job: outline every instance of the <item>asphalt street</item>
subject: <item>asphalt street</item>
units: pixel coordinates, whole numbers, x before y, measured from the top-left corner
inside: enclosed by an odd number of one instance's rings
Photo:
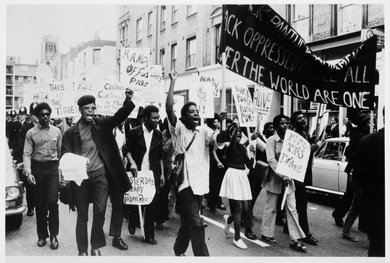
[[[220,210],[213,214],[206,208],[203,213],[204,218],[208,225],[206,229],[206,240],[211,257],[342,257],[366,257],[368,246],[366,235],[357,230],[357,220],[351,230],[351,233],[361,240],[356,243],[340,238],[341,229],[335,225],[331,214],[333,210],[334,199],[321,197],[311,198],[308,207],[310,230],[319,241],[318,246],[307,245],[307,253],[299,253],[289,248],[289,236],[283,233],[283,227],[276,226],[276,244],[268,244],[259,240],[254,242],[244,239],[249,250],[241,250],[232,245],[232,237],[226,237],[223,231],[223,215],[229,212]],[[9,262],[17,261],[21,258],[12,256],[77,256],[78,252],[75,237],[75,227],[77,212],[69,211],[68,207],[60,203],[60,229],[58,239],[60,243],[58,250],[51,250],[49,244],[41,248],[36,245],[37,239],[35,217],[28,217],[24,214],[23,223],[20,229],[13,229],[7,226],[5,242],[5,254]],[[105,228],[107,246],[101,249],[102,256],[165,256],[169,257],[174,255],[172,249],[180,222],[177,214],[172,210],[171,219],[165,223],[166,228],[162,230],[155,230],[158,245],[151,245],[141,242],[141,232],[138,227],[134,235],[130,235],[127,228],[127,219],[123,220],[122,237],[129,247],[128,251],[123,251],[111,246],[112,238],[108,236],[111,208],[110,200],[107,205]],[[265,193],[261,192],[254,209],[254,232],[260,238],[261,217],[263,210]],[[185,256],[192,256],[192,250],[190,246]],[[90,219],[92,219],[92,206],[90,206]],[[227,206],[227,200],[223,200]]]

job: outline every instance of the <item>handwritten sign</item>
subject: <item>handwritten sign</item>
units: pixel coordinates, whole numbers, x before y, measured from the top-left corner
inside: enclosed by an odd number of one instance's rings
[[[271,89],[296,98],[337,106],[365,109],[373,109],[375,90],[376,36],[370,38],[352,52],[341,59],[337,64],[333,65],[316,56],[306,44],[302,37],[279,15],[268,5],[223,5],[223,15],[220,54],[226,51],[226,68],[244,77]]]
[[[234,84],[232,85],[233,95],[237,111],[240,126],[245,127],[252,127],[256,126],[256,115],[254,109],[250,92],[247,86],[240,84]]]
[[[220,91],[221,87],[220,83],[213,77],[201,75],[199,77],[199,82],[202,83],[211,83],[211,84],[213,88],[213,97],[217,97],[219,98],[221,93]]]
[[[213,89],[214,89],[211,82],[201,82],[194,81],[194,93],[191,93],[191,101],[194,101],[197,105],[199,112],[200,117],[203,118],[213,118],[214,116],[214,102]]]
[[[283,145],[280,156],[278,162],[276,173],[284,175],[302,182],[304,181],[306,170],[308,163],[311,148],[309,142],[297,133],[291,130],[287,130],[284,139]]]
[[[253,104],[255,111],[256,111],[261,114],[266,115],[270,114],[271,102],[272,104],[273,91],[263,86],[255,85],[255,87],[253,97]]]
[[[132,185],[132,189],[125,193],[124,198],[124,204],[139,205],[146,205],[151,203],[153,199],[156,192],[154,178],[153,173],[150,169],[145,171],[138,171],[137,177],[133,177],[130,172],[127,173],[129,178]]]
[[[78,110],[77,104],[75,101],[75,96],[78,95],[74,92],[70,83],[66,82],[60,82],[42,83],[37,84],[29,85],[23,85],[23,106],[28,107],[33,102],[45,102],[49,104],[52,110],[51,118],[61,118],[70,116],[74,116]]]
[[[149,84],[147,79],[149,75],[148,71],[150,63],[150,48],[121,48],[120,53],[121,64],[120,65],[120,79],[122,83],[129,84],[131,88],[145,87]]]

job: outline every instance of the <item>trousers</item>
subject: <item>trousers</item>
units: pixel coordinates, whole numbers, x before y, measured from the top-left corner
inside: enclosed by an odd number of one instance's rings
[[[103,228],[108,197],[108,185],[104,170],[97,175],[91,178],[84,180],[80,186],[76,186],[76,192],[75,190],[77,212],[76,235],[76,240],[79,253],[87,252],[88,248],[88,230],[87,226],[88,222],[88,213],[90,200],[93,204],[93,219],[91,233],[91,239],[90,241],[92,249],[98,249],[105,246],[106,244]]]
[[[174,250],[175,254],[184,254],[188,247],[190,240],[191,242],[194,256],[209,256],[209,252],[205,240],[205,228],[201,220],[200,212],[203,196],[195,195],[189,186],[178,193],[178,201],[180,206],[181,222],[174,246]]]
[[[34,194],[36,213],[37,233],[39,239],[46,239],[49,235],[49,231],[51,236],[57,236],[59,231],[59,223],[58,200],[59,184],[58,161],[38,162],[32,160],[31,167],[32,175],[34,175],[37,184],[34,187]]]

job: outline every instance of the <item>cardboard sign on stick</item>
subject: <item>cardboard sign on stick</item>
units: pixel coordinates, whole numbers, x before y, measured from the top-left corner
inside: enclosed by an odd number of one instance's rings
[[[308,141],[297,133],[291,130],[287,130],[285,135],[282,149],[277,166],[276,173],[284,175],[302,182],[304,181],[304,179],[309,158],[311,149]]]

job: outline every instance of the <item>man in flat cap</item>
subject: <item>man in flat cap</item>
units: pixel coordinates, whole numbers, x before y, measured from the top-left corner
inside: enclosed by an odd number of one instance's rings
[[[134,108],[135,106],[131,99],[134,93],[130,90],[125,90],[126,98],[121,108],[111,117],[97,117],[95,114],[96,106],[94,97],[90,95],[82,96],[78,101],[79,110],[81,114],[80,120],[73,126],[66,130],[63,136],[62,155],[68,152],[83,156],[89,158],[90,162],[87,168],[88,179],[82,181],[81,185],[77,186],[74,182],[71,182],[71,188],[73,188],[75,193],[75,202],[77,210],[76,237],[77,245],[80,256],[88,256],[88,235],[87,230],[89,201],[93,201],[93,220],[91,234],[91,256],[101,256],[100,248],[106,245],[103,227],[105,219],[105,213],[108,196],[110,193],[113,209],[111,218],[110,235],[114,236],[113,245],[121,249],[127,249],[127,246],[120,237],[120,233],[123,218],[122,205],[124,193],[131,189],[131,185],[128,177],[121,160],[119,150],[112,132],[114,128],[124,121]],[[120,225],[119,231],[115,232],[113,225],[118,226]]]
[[[34,115],[38,117],[39,124],[27,131],[24,147],[23,158],[24,171],[26,175],[28,182],[34,186],[34,195],[36,214],[38,240],[37,245],[42,248],[46,243],[46,238],[50,236],[50,245],[51,249],[57,249],[59,245],[57,238],[59,230],[58,198],[59,184],[59,177],[58,164],[60,153],[62,136],[60,131],[57,127],[50,125],[50,116],[52,111],[50,106],[47,103],[43,102],[37,105],[34,110]]]

